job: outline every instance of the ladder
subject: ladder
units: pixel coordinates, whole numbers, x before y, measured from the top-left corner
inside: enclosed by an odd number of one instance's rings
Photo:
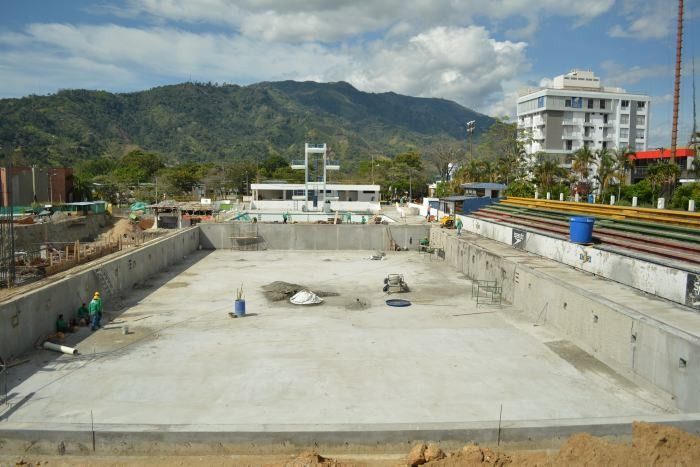
[[[117,293],[108,275],[105,271],[100,268],[94,270],[98,278],[98,282],[103,290],[106,291],[108,296],[115,301],[115,304],[118,304],[117,308],[121,308],[122,304],[121,299]]]

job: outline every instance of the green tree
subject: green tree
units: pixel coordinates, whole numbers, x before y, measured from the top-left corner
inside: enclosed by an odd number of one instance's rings
[[[130,152],[121,158],[115,169],[113,170],[113,174],[117,181],[131,185],[135,185],[141,182],[151,182],[156,173],[165,166],[163,159],[160,155],[153,153],[145,152],[139,149]]]
[[[112,172],[115,168],[117,164],[115,159],[105,156],[95,159],[87,160],[78,164],[76,168],[76,172],[80,178],[88,180],[100,175],[106,175]]]
[[[505,191],[506,196],[521,197],[527,197],[532,198],[535,194],[535,187],[533,183],[526,180],[519,180],[513,182],[508,185]]]
[[[672,200],[672,207],[679,209],[687,209],[689,202],[691,199],[695,201],[696,206],[700,206],[700,183],[686,183],[688,184],[683,184],[675,190]]]
[[[262,176],[267,177],[272,177],[276,170],[280,168],[289,167],[290,165],[289,161],[281,155],[271,155],[264,159],[260,165],[260,172]]]
[[[169,188],[173,194],[179,195],[185,193],[190,193],[195,187],[199,185],[202,179],[206,174],[208,167],[194,163],[187,163],[170,167],[162,171],[162,182],[165,188]]]
[[[77,175],[73,175],[72,179],[73,191],[72,189],[73,199],[74,202],[91,201],[93,196],[92,189],[92,183],[85,178]]]
[[[409,167],[416,170],[421,171],[423,168],[421,155],[414,151],[410,151],[397,154],[394,158],[394,162],[397,164],[404,164]]]
[[[586,183],[589,181],[590,171],[591,165],[593,165],[596,159],[595,154],[586,146],[584,146],[575,151],[573,155],[572,170],[579,175],[580,181]]]
[[[566,170],[560,167],[558,163],[555,159],[541,155],[538,158],[534,168],[533,175],[539,186],[543,188],[546,191],[551,191],[555,184],[556,184],[566,177]]]
[[[612,180],[616,177],[617,173],[616,160],[614,155],[606,149],[599,149],[596,153],[596,164],[598,168],[595,178],[598,182],[600,187],[600,196],[607,190]]]
[[[246,160],[240,160],[232,163],[224,168],[225,178],[225,185],[228,189],[241,196],[250,194],[250,184],[254,182],[258,175],[258,169],[257,165],[254,161]]]
[[[657,197],[657,187],[662,192],[658,194],[665,193],[672,194],[672,185],[679,176],[680,174],[680,169],[677,164],[675,164],[668,162],[659,162],[648,166],[647,178],[651,184],[653,197]]]
[[[478,159],[485,159],[494,160],[503,157],[510,159],[516,159],[524,156],[524,150],[523,141],[518,138],[517,124],[509,122],[507,118],[497,118],[493,125],[485,132],[481,136],[475,152]]]
[[[616,161],[616,166],[618,182],[618,200],[621,199],[621,187],[627,180],[627,176],[634,167],[634,160],[636,153],[628,146],[623,147],[612,150],[611,152]]]

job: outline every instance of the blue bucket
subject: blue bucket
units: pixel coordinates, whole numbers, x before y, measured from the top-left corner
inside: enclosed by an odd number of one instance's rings
[[[235,300],[234,303],[234,311],[236,316],[241,317],[245,316],[246,313],[245,308],[245,300]]]
[[[595,219],[591,217],[572,217],[570,220],[570,241],[574,243],[580,243],[585,244],[592,243],[592,236]]]

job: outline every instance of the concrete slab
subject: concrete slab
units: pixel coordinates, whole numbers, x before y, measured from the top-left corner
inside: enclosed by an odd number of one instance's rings
[[[247,426],[286,426],[306,424],[456,423],[496,420],[502,403],[504,420],[616,417],[673,413],[660,397],[631,383],[623,384],[600,365],[593,365],[564,339],[524,331],[508,316],[513,310],[479,306],[472,300],[470,282],[442,262],[414,252],[389,253],[384,261],[369,261],[370,252],[355,251],[309,252],[278,251],[240,252],[220,251],[196,254],[187,265],[133,292],[132,303],[115,321],[129,325],[131,334],[123,335],[120,329],[107,329],[76,336],[81,356],[74,357],[39,351],[33,355],[33,363],[11,369],[8,378],[11,405],[0,410],[0,420],[9,425],[45,427],[48,421],[64,425],[89,423],[91,410],[96,424],[160,426],[184,425],[202,430]],[[315,307],[298,307],[285,302],[267,302],[260,287],[278,279],[305,285],[313,290],[339,293]],[[383,280],[388,273],[402,273],[412,292],[390,296],[411,299],[414,305],[402,309],[384,305]],[[229,318],[235,289],[243,283],[249,316],[242,319]],[[358,299],[368,304],[364,310],[357,306]]]

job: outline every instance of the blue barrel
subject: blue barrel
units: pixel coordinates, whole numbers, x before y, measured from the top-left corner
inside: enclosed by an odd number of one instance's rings
[[[574,243],[581,243],[586,244],[592,242],[592,236],[595,219],[591,217],[572,217],[570,220],[570,241]]]
[[[234,311],[236,316],[241,317],[245,316],[245,300],[235,300]]]

